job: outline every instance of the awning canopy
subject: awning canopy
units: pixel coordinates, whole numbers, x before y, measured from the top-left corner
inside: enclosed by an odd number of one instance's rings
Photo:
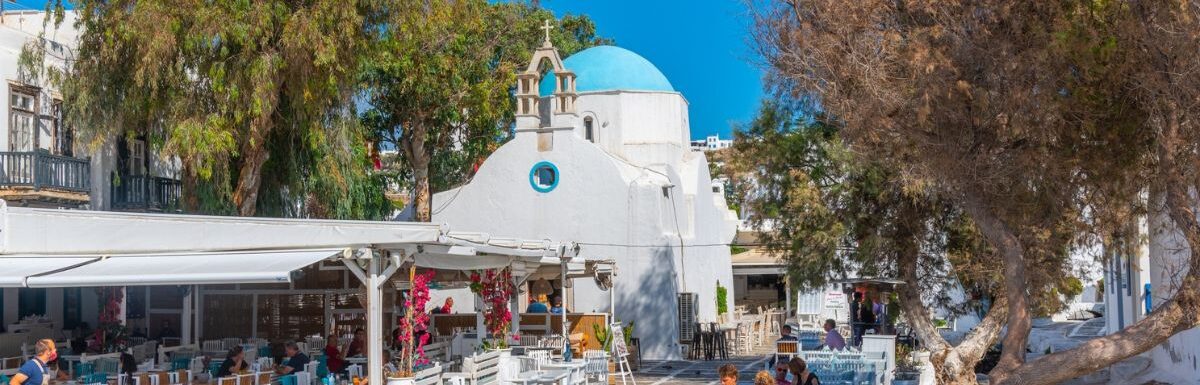
[[[53,258],[26,256],[7,256],[0,259],[0,287],[25,287],[27,277],[61,270],[96,260],[94,257],[61,257]]]
[[[437,244],[443,232],[441,225],[427,223],[266,218],[126,213],[74,210],[61,210],[8,207],[0,204],[0,254],[79,255],[172,253],[209,251],[367,247],[385,248],[422,243]]]
[[[217,252],[186,254],[128,255],[103,257],[77,267],[47,274],[27,278],[27,286],[32,287],[78,287],[144,285],[174,285],[290,282],[293,271],[343,253],[344,249],[301,250],[252,252]],[[47,258],[52,260],[65,258]]]

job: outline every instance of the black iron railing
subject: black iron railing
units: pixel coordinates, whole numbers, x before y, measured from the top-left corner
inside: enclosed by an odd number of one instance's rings
[[[90,185],[90,165],[87,159],[83,159],[54,155],[42,152],[0,152],[0,187],[30,187],[35,190],[48,189],[54,189],[74,192],[89,193]]]
[[[128,210],[134,209],[147,210],[173,211],[178,209],[181,190],[181,184],[178,180],[169,178],[148,176],[122,175],[113,179],[111,184],[112,208]]]

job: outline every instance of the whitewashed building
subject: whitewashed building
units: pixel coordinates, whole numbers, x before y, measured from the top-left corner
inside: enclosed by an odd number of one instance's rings
[[[611,46],[592,47],[562,60],[548,40],[535,52],[529,66],[518,78],[515,137],[488,158],[468,184],[433,196],[433,221],[500,234],[535,239],[574,239],[580,244],[582,257],[616,260],[615,317],[637,325],[633,336],[639,338],[642,358],[667,359],[680,357],[680,293],[695,293],[695,319],[685,313],[686,323],[717,321],[716,286],[733,287],[729,245],[736,231],[737,217],[728,208],[719,187],[712,183],[705,154],[691,151],[687,101],[652,63],[631,51]],[[574,287],[564,291],[567,310],[577,312],[608,311],[611,297],[590,281],[576,280]],[[729,290],[729,309],[736,294]],[[543,79],[540,68],[552,68]]]

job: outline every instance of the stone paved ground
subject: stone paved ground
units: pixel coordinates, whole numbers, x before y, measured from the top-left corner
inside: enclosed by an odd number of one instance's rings
[[[638,385],[714,385],[718,383],[717,374],[717,368],[726,363],[734,363],[739,369],[739,384],[753,384],[753,378],[756,372],[764,368],[770,348],[763,346],[754,349],[752,355],[732,357],[728,360],[664,361],[644,361],[639,371],[634,373]],[[621,384],[619,378],[616,383]]]

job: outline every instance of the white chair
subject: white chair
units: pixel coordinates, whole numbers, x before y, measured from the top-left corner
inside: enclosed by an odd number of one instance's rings
[[[228,350],[232,349],[237,346],[241,345],[242,341],[240,338],[225,338],[221,340],[223,349]]]
[[[584,366],[585,381],[591,383],[594,377],[596,384],[608,384],[608,353],[601,350],[586,350],[584,354],[585,368]]]
[[[312,385],[313,383],[314,373],[302,372],[293,373],[296,377],[296,385]],[[243,385],[249,385],[247,384],[240,384]]]
[[[261,371],[267,371],[274,367],[274,363],[272,357],[260,357],[256,359],[255,365],[257,366],[256,370]]]
[[[436,363],[431,367],[427,368],[414,373],[413,377],[415,385],[441,385],[442,381],[442,367]]]
[[[347,375],[353,378],[355,376],[359,377],[363,377],[363,373],[362,366],[358,364],[354,364],[347,367]]]
[[[212,354],[213,353],[221,353],[226,350],[223,345],[223,341],[217,340],[206,340],[201,343],[201,348],[203,352]]]
[[[307,355],[309,351],[309,345],[305,342],[296,342],[296,344],[300,352],[305,352]]]
[[[542,370],[543,365],[547,364],[552,362],[551,357],[549,351],[541,350],[536,351],[532,351],[527,353],[527,359],[531,362],[532,366],[531,370]]]
[[[308,373],[311,377],[316,378],[317,369],[320,362],[315,361],[311,361],[304,365],[304,372]]]

